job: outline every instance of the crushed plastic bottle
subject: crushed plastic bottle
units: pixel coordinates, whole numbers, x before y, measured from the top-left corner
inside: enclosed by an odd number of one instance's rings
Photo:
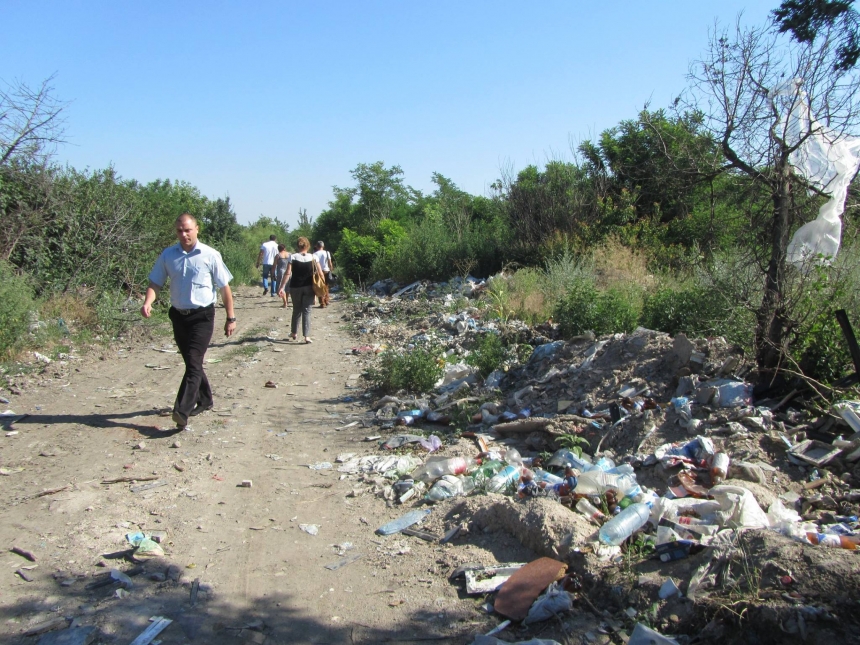
[[[421,466],[412,473],[413,479],[425,482],[430,483],[438,479],[444,475],[455,475],[464,474],[472,470],[477,467],[477,463],[472,457],[452,457],[448,458],[444,457],[434,457],[429,459]]]
[[[437,502],[461,495],[468,495],[475,487],[474,481],[469,477],[462,475],[457,476],[451,475],[443,475],[431,488],[424,498],[432,502]]]
[[[616,491],[623,497],[630,493],[637,494],[641,491],[634,475],[614,475],[599,469],[594,469],[583,473],[579,476],[576,491],[577,495],[595,496],[602,495],[611,490]]]
[[[650,517],[650,505],[646,503],[636,503],[623,510],[601,527],[598,533],[599,539],[602,543],[617,546],[622,543],[636,531],[647,523]]]

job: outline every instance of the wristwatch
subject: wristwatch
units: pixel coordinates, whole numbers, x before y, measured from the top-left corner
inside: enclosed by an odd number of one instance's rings
[[[228,317],[226,320],[227,323],[234,323],[238,320],[234,317]]]

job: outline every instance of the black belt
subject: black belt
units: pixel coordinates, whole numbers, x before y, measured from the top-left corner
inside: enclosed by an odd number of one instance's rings
[[[214,303],[204,307],[199,307],[187,309],[182,309],[175,307],[171,307],[180,314],[186,316],[193,313],[203,310],[210,309],[214,308]]]

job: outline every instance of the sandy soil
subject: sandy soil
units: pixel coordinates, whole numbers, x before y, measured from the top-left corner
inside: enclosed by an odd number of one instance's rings
[[[358,425],[338,431],[366,410],[361,403],[345,401],[360,369],[348,349],[355,344],[341,318],[341,303],[313,311],[313,345],[288,343],[289,315],[276,298],[260,297],[257,287],[237,290],[238,335],[228,340],[217,333],[225,315],[219,310],[207,371],[216,395],[215,409],[196,418],[187,430],[177,433],[159,412],[171,406],[182,371],[180,356],[155,350],[173,347],[170,335],[108,350],[96,350],[66,364],[49,364],[10,398],[9,409],[31,415],[0,437],[0,464],[9,474],[0,478],[0,543],[33,552],[36,563],[5,550],[0,588],[0,642],[36,643],[22,632],[57,616],[100,627],[102,643],[128,643],[159,614],[175,621],[159,637],[163,643],[367,643],[424,641],[468,644],[472,634],[492,629],[500,619],[486,616],[480,599],[468,598],[445,575],[460,561],[530,560],[536,556],[512,540],[458,541],[444,546],[401,535],[379,537],[373,530],[409,509],[391,507],[371,495],[355,495],[356,480],[343,478],[335,469],[312,471],[306,465],[335,459],[340,452],[372,453],[376,445],[363,441],[374,429]],[[112,568],[134,571],[124,535],[137,531],[166,531],[165,558],[145,562],[127,595],[113,584],[89,589]],[[177,566],[182,580],[152,581],[171,564]],[[120,477],[156,477],[152,481],[102,483]],[[362,557],[336,570],[325,568],[353,554]],[[319,524],[315,537],[300,529],[299,524]],[[33,580],[27,583],[15,570],[23,570]],[[263,387],[268,380],[278,384],[277,390]],[[252,488],[240,487],[242,480],[253,480]],[[137,491],[142,484],[160,485]],[[196,602],[191,600],[198,579]]]

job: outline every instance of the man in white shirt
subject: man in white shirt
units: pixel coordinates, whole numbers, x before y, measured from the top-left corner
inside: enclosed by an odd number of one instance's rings
[[[269,290],[269,286],[271,283],[271,297],[276,296],[276,280],[274,272],[274,267],[277,256],[279,252],[276,235],[271,235],[268,242],[264,242],[261,246],[256,263],[256,267],[259,268],[262,261],[262,269],[263,297]]]
[[[324,241],[317,241],[314,246],[315,248],[313,255],[316,259],[325,278],[326,286],[326,293],[320,299],[320,307],[326,307],[329,303],[329,290],[332,282],[331,275],[333,264],[333,260],[330,253],[324,249]]]
[[[198,241],[199,228],[195,218],[186,212],[176,220],[176,232],[179,243],[169,247],[161,253],[149,275],[149,284],[141,311],[143,317],[150,318],[152,305],[168,278],[171,304],[169,315],[173,328],[174,338],[185,363],[185,370],[175,402],[172,417],[178,428],[187,426],[188,418],[213,407],[212,391],[203,368],[204,356],[214,331],[216,289],[220,290],[227,317],[224,330],[227,337],[234,333],[236,325],[232,294],[229,283],[233,276],[224,264],[220,252]]]

